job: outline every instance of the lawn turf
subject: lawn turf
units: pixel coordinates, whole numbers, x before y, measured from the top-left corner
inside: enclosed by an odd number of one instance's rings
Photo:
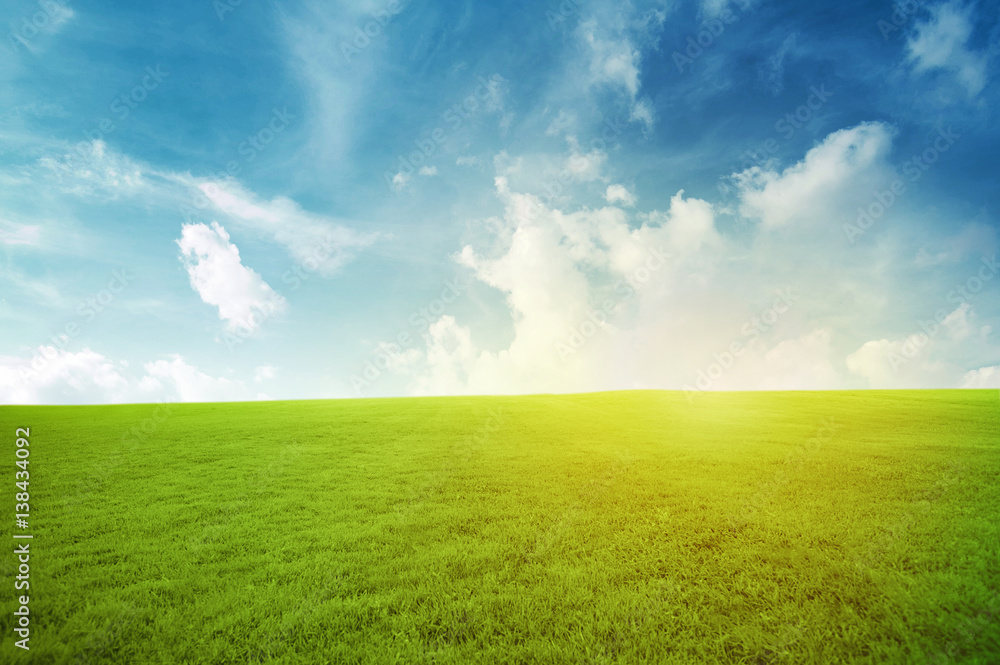
[[[999,663],[1000,655],[1000,402],[996,391],[893,391],[706,393],[637,391],[568,395],[381,399],[173,405],[0,407],[0,422],[7,437],[10,534],[31,533],[30,591],[13,590],[17,561],[10,546],[2,559],[8,591],[2,596],[0,663]],[[14,524],[15,427],[30,427],[30,529],[22,533]],[[30,652],[13,647],[15,597],[30,594]]]

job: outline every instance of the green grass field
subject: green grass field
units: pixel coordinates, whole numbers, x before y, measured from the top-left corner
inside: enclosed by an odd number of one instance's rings
[[[7,547],[0,662],[16,663],[1000,663],[1000,402],[996,391],[709,393],[690,401],[682,393],[647,391],[576,395],[80,407],[2,407],[10,543],[14,533],[31,533],[30,592],[13,590],[18,561]],[[30,529],[15,526],[15,427],[30,427]],[[30,652],[14,647],[16,597],[30,594]]]

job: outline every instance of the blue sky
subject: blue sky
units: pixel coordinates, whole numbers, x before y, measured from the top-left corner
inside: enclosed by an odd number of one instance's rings
[[[134,3],[4,1],[6,28],[0,73],[0,403],[80,403],[284,399],[432,394],[569,392],[637,388],[685,389],[693,400],[701,390],[1000,387],[1000,270],[995,263],[1000,197],[996,75],[1000,58],[1000,7],[990,2],[802,3],[764,1],[493,3],[378,0],[352,3],[218,1]]]

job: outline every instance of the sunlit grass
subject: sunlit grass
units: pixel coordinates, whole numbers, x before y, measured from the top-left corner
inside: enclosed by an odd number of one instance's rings
[[[30,655],[12,646],[13,583],[4,599],[2,662],[154,663],[321,662],[393,663],[685,663],[1000,663],[1000,402],[995,391],[900,391],[894,392],[716,393],[622,392],[564,396],[362,400],[119,407],[2,407],[0,418],[9,432],[12,485],[14,427],[31,426],[32,639]],[[9,553],[3,560],[8,575],[16,563]]]

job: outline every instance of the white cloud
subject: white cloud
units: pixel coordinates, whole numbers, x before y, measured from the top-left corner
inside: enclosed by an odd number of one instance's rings
[[[34,350],[32,358],[0,355],[0,404],[94,404],[163,401],[229,401],[251,399],[251,394],[242,381],[221,377],[212,377],[186,362],[180,355],[168,355],[169,360],[159,360],[144,364],[145,374],[137,380],[128,374],[126,361],[115,361],[88,348],[75,352],[44,345]]]
[[[630,304],[656,293],[694,269],[721,244],[710,203],[694,199],[684,199],[682,191],[673,197],[669,211],[643,216],[641,225],[631,224],[624,210],[614,207],[568,213],[544,205],[537,196],[511,192],[505,176],[497,176],[497,192],[506,209],[497,233],[498,245],[492,252],[481,252],[468,245],[455,258],[481,282],[500,291],[506,299],[515,333],[508,347],[494,351],[480,346],[469,327],[446,315],[432,325],[425,336],[426,348],[400,358],[396,369],[410,378],[410,391],[418,394],[519,392],[597,389],[607,374],[605,353],[620,331],[614,319],[627,314]],[[562,352],[580,326],[596,326],[602,333],[575,352]],[[598,318],[590,318],[596,308],[604,311]]]
[[[571,133],[576,127],[578,123],[577,115],[572,111],[565,109],[561,109],[557,115],[550,123],[545,132],[547,136],[557,136],[561,134]]]
[[[566,158],[562,167],[571,174],[577,182],[590,182],[601,178],[601,171],[607,159],[607,155],[604,151],[594,148],[587,153],[583,153],[576,137],[571,135],[566,138],[570,146],[570,153]]]
[[[942,322],[948,332],[950,338],[955,341],[961,341],[969,337],[972,332],[970,319],[971,311],[971,307],[969,303],[965,302],[952,312],[946,316]]]
[[[939,69],[952,72],[971,98],[978,95],[986,85],[988,59],[987,55],[974,53],[966,46],[975,24],[972,15],[975,10],[975,4],[966,5],[960,0],[954,0],[930,7],[931,18],[917,25],[914,34],[909,37],[906,44],[908,60],[913,63],[915,75]]]
[[[100,403],[123,401],[129,394],[129,382],[113,362],[88,348],[78,352],[72,352],[52,346],[43,346],[36,348],[31,359],[9,356],[0,356],[0,403],[5,404]]]
[[[256,368],[254,372],[254,382],[257,383],[272,379],[276,376],[276,368],[268,365],[263,365]]]
[[[285,300],[266,284],[259,274],[243,265],[237,246],[230,243],[230,239],[224,228],[214,221],[211,227],[204,224],[182,225],[182,237],[177,242],[181,250],[181,256],[189,275],[191,285],[206,304],[218,307],[220,318],[226,321],[230,330],[244,329],[255,330],[263,319],[285,308]]]
[[[608,186],[605,195],[605,199],[609,204],[621,203],[627,207],[633,207],[637,200],[635,195],[622,185],[618,184],[613,184]]]
[[[46,182],[67,193],[82,197],[94,197],[99,195],[113,200],[122,195],[133,196],[148,190],[151,184],[145,177],[141,166],[129,158],[110,149],[102,139],[77,143],[59,157],[42,157],[38,163],[42,168]]]
[[[435,176],[438,174],[437,168],[433,166],[422,166],[419,170],[419,175],[430,177]]]
[[[197,187],[217,209],[229,216],[232,221],[240,226],[260,232],[284,247],[299,265],[329,276],[353,258],[355,251],[370,245],[380,238],[380,234],[357,232],[331,218],[304,211],[295,201],[285,197],[277,197],[269,201],[262,201],[252,193],[233,183],[202,182]]]
[[[223,377],[212,377],[186,362],[180,355],[171,354],[168,360],[159,360],[144,364],[144,368],[152,382],[147,380],[145,385],[147,389],[155,387],[163,390],[168,401],[193,402],[230,401],[250,399],[250,394],[243,382]]]
[[[963,377],[961,387],[967,389],[1000,389],[1000,365],[996,365],[981,368],[967,372]]]
[[[640,68],[643,55],[635,40],[655,41],[649,36],[661,29],[666,12],[650,12],[642,22],[640,34],[633,35],[625,24],[619,21],[608,23],[592,19],[579,23],[578,33],[586,46],[589,59],[589,86],[609,88],[620,92],[628,103],[630,120],[642,123],[647,132],[651,130],[656,119],[653,108],[649,101],[640,97]],[[563,125],[567,125],[570,118],[551,124],[548,130],[554,133],[563,130]]]
[[[845,361],[850,372],[867,380],[871,388],[905,387],[905,382],[899,375],[899,368],[906,365],[912,357],[915,357],[926,342],[926,337],[922,337],[917,333],[906,338],[893,341],[886,339],[868,341],[855,351],[847,356]]]
[[[792,222],[802,223],[821,216],[846,193],[854,191],[870,196],[870,182],[883,172],[893,133],[885,124],[875,122],[833,132],[820,144],[808,151],[804,159],[780,173],[759,167],[754,167],[735,175],[741,200],[740,211],[744,216],[759,218],[765,228],[776,228]]]
[[[706,19],[720,18],[727,9],[731,9],[733,12],[750,10],[756,4],[757,0],[701,0],[701,12]]]
[[[399,192],[406,188],[411,178],[411,175],[401,172],[397,172],[392,179],[392,187],[395,192]]]
[[[0,245],[15,245],[38,246],[40,241],[41,229],[39,225],[18,224],[11,222],[0,220]]]

